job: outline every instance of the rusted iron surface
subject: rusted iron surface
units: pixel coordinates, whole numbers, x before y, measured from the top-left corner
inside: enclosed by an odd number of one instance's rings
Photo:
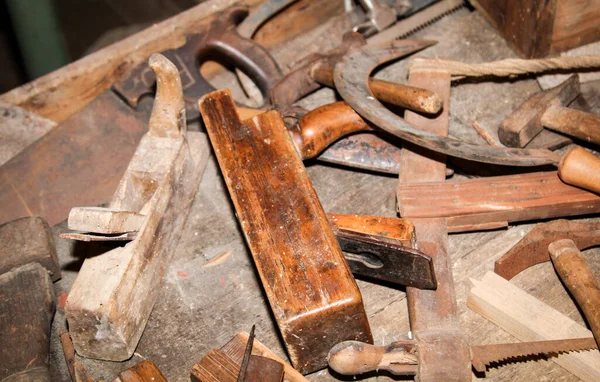
[[[548,150],[510,149],[476,145],[426,132],[417,128],[384,107],[374,96],[370,90],[368,82],[369,75],[374,68],[385,62],[405,55],[411,44],[424,44],[418,40],[400,40],[377,46],[367,46],[353,51],[344,57],[335,67],[334,78],[337,90],[348,104],[363,117],[387,132],[414,144],[434,151],[453,156],[480,162],[504,165],[523,166],[538,166],[548,164],[558,164],[560,157]]]
[[[577,247],[581,250],[600,245],[600,223],[589,223],[577,222],[564,219],[560,219],[546,223],[541,223],[537,225],[507,253],[495,262],[494,272],[503,277],[509,280],[524,270],[534,265],[544,262],[550,261],[550,256],[548,250],[548,246],[553,242],[562,239],[570,239],[576,243]]]
[[[198,63],[213,57],[222,58],[250,76],[258,86],[265,100],[269,100],[269,89],[282,77],[282,73],[278,65],[264,47],[254,41],[241,37],[234,28],[248,13],[247,8],[238,6],[229,9],[216,17],[207,29],[201,33],[187,36],[185,45],[179,48],[162,52],[163,55],[176,65],[181,75],[186,107],[186,114],[188,121],[197,120],[199,116],[197,101],[201,96],[216,89],[204,78],[198,69]],[[142,64],[133,70],[128,78],[113,85],[113,89],[127,101],[132,107],[136,106],[143,95],[153,93],[156,77],[147,64]]]
[[[355,274],[389,282],[424,289],[435,289],[437,285],[431,257],[420,251],[375,235],[370,235],[334,228],[334,232],[347,261],[351,271]]]
[[[494,363],[506,363],[523,361],[525,362],[533,358],[545,358],[549,356],[575,351],[593,349],[597,348],[596,342],[591,338],[577,338],[558,340],[498,344],[480,345],[471,347],[472,361],[473,368],[479,372],[485,372],[488,366]]]

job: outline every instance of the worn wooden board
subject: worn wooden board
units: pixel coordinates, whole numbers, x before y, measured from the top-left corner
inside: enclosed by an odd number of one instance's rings
[[[246,238],[293,366],[305,374],[327,367],[326,356],[332,346],[344,340],[373,341],[364,310],[361,296],[305,169],[298,153],[279,113],[272,110],[241,122],[234,102],[229,91],[223,90],[210,93],[200,99],[199,105],[206,128]]]
[[[262,342],[281,357],[287,359],[251,257],[237,223],[227,191],[213,157],[209,163],[199,190],[169,267],[155,307],[133,357],[124,363],[79,359],[96,379],[113,380],[121,371],[146,359],[154,361],[169,381],[189,381],[189,369],[200,357],[211,349],[220,347],[234,335],[255,323]],[[509,342],[517,340],[466,307],[466,278],[481,278],[486,271],[492,270],[494,261],[520,239],[530,226],[521,226],[508,230],[452,235],[448,236],[448,252],[451,259],[460,323],[469,344]],[[307,171],[326,212],[395,216],[394,190],[397,183],[396,178],[320,165],[308,162]],[[484,143],[470,126],[476,118],[494,134],[501,120],[530,95],[540,90],[535,81],[528,79],[508,82],[459,83],[452,87],[449,134],[476,143]],[[419,54],[426,56],[440,56],[472,62],[481,62],[515,56],[495,30],[478,14],[461,11],[448,17],[419,33],[418,37],[440,39],[436,46]],[[357,280],[376,344],[382,345],[406,336],[409,330],[408,313],[404,290]],[[583,320],[549,263],[530,268],[510,281],[583,325]],[[575,377],[550,361],[537,361],[492,368],[487,373],[487,381],[517,381],[545,380],[577,381]],[[64,277],[56,284],[59,301],[64,301],[85,256],[93,256],[97,246],[89,244],[74,244],[59,238],[56,243]],[[52,336],[51,369],[53,380],[69,380],[57,333],[65,325],[64,312],[59,303]],[[379,79],[406,81],[407,70],[404,61],[388,66],[376,74]],[[301,104],[308,108],[336,100],[333,90],[325,89],[308,97]],[[600,269],[600,250],[588,250],[584,254],[597,273]],[[307,376],[311,381],[336,381],[327,369]],[[388,377],[369,376],[370,380],[387,381]],[[65,224],[54,227],[55,233],[65,231]]]

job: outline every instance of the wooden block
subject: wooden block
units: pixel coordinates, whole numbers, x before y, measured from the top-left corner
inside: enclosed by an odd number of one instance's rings
[[[449,229],[453,232],[481,229],[488,225],[490,229],[504,226],[511,222],[545,219],[588,214],[600,212],[600,198],[595,194],[563,183],[555,172],[532,173],[443,182],[434,182],[425,184],[413,183],[401,183],[398,188],[397,199],[401,216],[426,218],[447,217]]]
[[[112,382],[167,382],[167,380],[153,362],[148,360],[142,362],[120,373]]]
[[[61,278],[61,273],[52,232],[44,219],[37,217],[27,217],[19,219],[0,225],[0,265],[0,274],[30,262],[36,262],[43,266],[49,273],[53,282]]]
[[[418,379],[422,381],[451,380],[471,380],[469,349],[460,331],[451,265],[448,253],[447,225],[445,219],[411,219],[415,227],[418,248],[432,257],[438,285],[437,290],[425,290],[407,287],[407,293],[411,330],[419,345],[419,356]],[[426,73],[412,71],[409,77],[409,84],[436,92],[444,99],[444,110],[435,118],[427,118],[412,112],[406,112],[405,117],[408,122],[426,131],[445,136],[448,132],[450,77],[447,73],[439,72]],[[444,181],[446,170],[445,156],[427,151],[413,145],[404,144],[402,151],[402,157],[399,187],[406,182],[420,182]]]
[[[556,54],[563,51],[600,40],[600,29],[597,24],[600,19],[600,0],[572,0],[568,1],[552,0],[548,1],[536,0],[507,0],[503,1],[491,0],[472,0],[471,2],[488,20],[520,55],[526,58],[537,58]]]
[[[219,349],[212,350],[193,366],[191,370],[191,377],[192,381],[205,382],[224,382],[230,380],[234,382],[237,378],[249,335],[245,332],[239,333]],[[283,364],[284,370],[284,380],[291,382],[305,382],[308,380],[286,362],[255,338],[252,350],[252,355],[264,357],[274,360]]]
[[[345,340],[373,341],[359,290],[347,265],[308,175],[279,114],[275,112],[267,112],[241,122],[228,89],[205,95],[199,103],[202,116],[224,177],[270,304],[294,367],[305,374],[327,366],[326,356],[332,345]]]
[[[12,270],[0,275],[0,381],[28,381],[51,382],[48,367],[48,359],[50,340],[50,331],[55,309],[53,285],[46,269],[38,263],[33,262]]]
[[[532,341],[587,337],[592,337],[592,333],[588,330],[569,318],[515,286],[508,281],[492,272],[487,272],[481,281],[471,280],[472,286],[469,292],[468,305],[471,309],[483,316],[522,341]],[[593,350],[562,354],[550,359],[584,381],[600,381],[600,352]]]

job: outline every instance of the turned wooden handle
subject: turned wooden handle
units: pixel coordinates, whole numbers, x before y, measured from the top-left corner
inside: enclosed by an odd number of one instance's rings
[[[443,102],[441,98],[437,93],[424,89],[416,87],[370,78],[369,83],[371,91],[376,98],[387,103],[409,109],[418,112],[429,114],[435,114],[439,112],[443,106]],[[318,63],[311,68],[311,77],[316,81],[323,85],[333,88],[335,88],[333,77],[334,67],[324,63]]]
[[[334,346],[330,351],[328,355],[328,362],[330,367],[339,374],[348,375],[355,375],[364,373],[375,370],[385,370],[396,375],[415,375],[417,370],[418,363],[415,344],[407,342],[397,342],[385,347],[371,345],[366,343],[355,341],[345,341]]]
[[[548,108],[541,118],[542,125],[548,128],[585,141],[595,144],[600,145],[600,117],[593,114],[561,106],[555,106]]]
[[[290,132],[298,149],[301,154],[303,159],[309,159],[315,157],[333,142],[344,136],[358,131],[373,130],[351,107],[341,100],[340,102],[324,105],[315,109],[300,119],[295,127],[290,128]]]
[[[573,296],[586,317],[597,343],[600,344],[600,288],[596,279],[592,273],[581,253],[575,244],[571,239],[562,239],[554,242],[549,245],[548,249],[551,259],[558,274]]]
[[[561,180],[568,184],[583,188],[596,193],[600,193],[600,159],[586,150],[580,147],[575,147],[566,153],[561,160],[558,167],[558,173]]]

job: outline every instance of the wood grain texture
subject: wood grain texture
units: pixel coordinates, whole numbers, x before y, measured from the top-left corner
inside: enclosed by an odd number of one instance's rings
[[[146,360],[120,373],[112,382],[167,382],[167,380],[153,362],[149,360]]]
[[[451,265],[448,252],[447,224],[444,218],[439,219],[411,219],[416,228],[417,248],[432,256],[438,284],[437,290],[424,290],[407,287],[407,293],[411,330],[419,346],[419,364],[417,376],[420,381],[450,380],[455,381],[466,381],[471,379],[470,356],[467,344],[460,330]],[[444,136],[448,136],[448,128],[450,88],[450,77],[447,73],[439,72],[428,73],[418,72],[410,72],[408,84],[432,91],[440,95],[444,101],[443,111],[435,118],[427,118],[412,112],[406,112],[405,119],[410,123],[426,131]],[[412,145],[405,145],[402,150],[402,157],[399,187],[406,182],[420,182],[444,181],[446,171],[445,156],[429,152]]]
[[[236,210],[238,219],[244,232],[265,290],[294,367],[304,374],[327,367],[326,356],[331,346],[344,340],[354,339],[371,342],[371,334],[362,303],[362,298],[334,236],[326,216],[280,115],[275,112],[267,112],[245,121],[240,121],[233,99],[227,89],[209,94],[200,99],[199,105],[213,147]]]
[[[559,166],[558,174],[561,180],[571,185],[589,190],[597,194],[600,194],[600,159],[590,152],[582,148],[576,146],[567,152],[560,161]]]
[[[474,224],[487,224],[498,227],[514,222],[582,215],[600,212],[600,197],[593,193],[566,184],[560,180],[556,172],[540,172],[523,174],[424,184],[408,183],[399,185],[397,197],[400,215],[404,217],[419,217],[423,218],[446,217],[450,227],[468,227]]]
[[[242,362],[247,341],[249,336],[246,332],[239,333],[219,349],[212,350],[199,360],[191,369],[191,377],[192,381],[207,382],[224,382],[230,379],[236,382],[240,366]],[[305,377],[293,368],[290,364],[286,362],[255,338],[253,343],[252,354],[258,356],[269,358],[282,364],[284,369],[284,380],[290,382],[304,382],[308,381]]]
[[[50,340],[50,330],[55,308],[53,285],[46,269],[38,263],[29,263],[0,275],[0,381],[28,381],[51,382],[48,368],[48,359]]]
[[[168,265],[181,236],[181,232],[204,171],[208,156],[208,143],[203,133],[187,133],[183,96],[179,74],[174,64],[158,53],[149,58],[152,69],[156,72],[158,88],[148,132],[143,136],[133,157],[108,207],[108,211],[130,211],[146,217],[135,239],[124,246],[85,260],[66,302],[66,314],[73,343],[78,354],[92,358],[119,361],[129,359],[133,354],[157,298]],[[97,208],[88,209],[89,214],[108,212]]]
[[[600,287],[598,282],[575,243],[569,239],[562,239],[549,244],[548,249],[553,265],[561,279],[583,312],[597,343],[600,342]]]
[[[234,0],[212,0],[203,3],[116,43],[82,58],[70,64],[0,96],[0,100],[16,105],[56,122],[62,122],[106,90],[118,79],[126,75],[133,68],[145,61],[152,53],[183,46],[185,34],[201,29],[205,23],[209,22],[212,15],[234,4]],[[247,0],[246,4],[256,4],[255,0]]]
[[[522,341],[529,341],[587,337],[591,337],[591,332],[584,327],[492,272],[487,272],[481,281],[471,280],[472,286],[469,291],[468,302],[468,307],[483,316]],[[562,354],[550,359],[585,381],[596,381],[600,379],[600,353],[596,350],[591,351]]]
[[[16,268],[31,262],[37,262],[46,269],[53,281],[55,281],[61,278],[61,273],[56,251],[53,235],[48,225],[42,218],[36,217],[29,217],[16,220],[0,225],[0,263],[0,274],[4,273],[13,268]]]

